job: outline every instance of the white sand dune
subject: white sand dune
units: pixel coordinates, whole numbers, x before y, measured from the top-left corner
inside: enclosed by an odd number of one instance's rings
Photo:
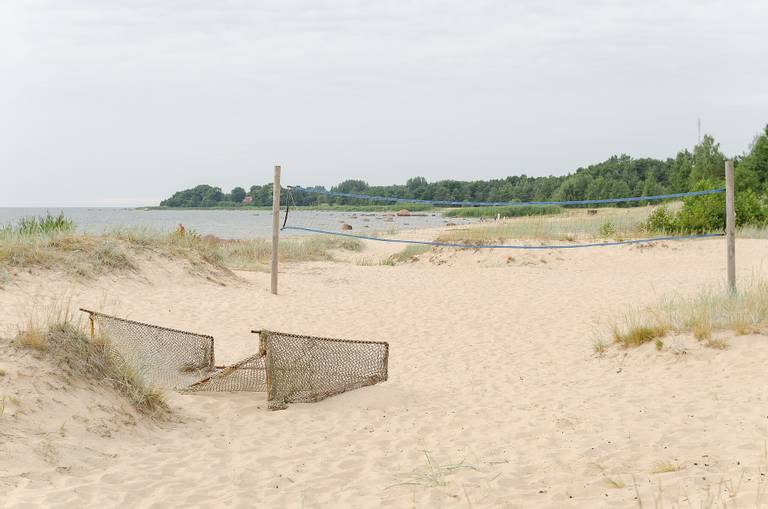
[[[768,339],[763,336],[734,337],[727,351],[712,350],[682,336],[671,341],[680,352],[656,352],[651,344],[629,352],[611,347],[603,358],[592,356],[592,340],[611,318],[674,293],[685,295],[724,281],[724,240],[716,239],[681,243],[544,252],[494,252],[447,251],[422,255],[420,261],[392,267],[334,263],[284,265],[277,298],[269,294],[269,274],[244,273],[221,284],[190,276],[165,260],[145,261],[140,274],[77,282],[53,273],[20,275],[0,293],[0,337],[8,337],[33,311],[63,300],[138,320],[215,335],[218,361],[232,362],[256,350],[257,337],[248,331],[259,328],[354,339],[384,340],[390,343],[390,380],[313,404],[293,404],[286,411],[269,412],[261,394],[169,395],[176,417],[169,423],[151,424],[137,416],[125,402],[97,387],[66,384],[50,365],[2,344],[0,395],[13,396],[0,420],[0,505],[7,507],[446,507],[637,507],[637,492],[648,508],[661,496],[668,507],[717,501],[714,507],[768,505]],[[766,241],[738,240],[738,274],[741,279],[766,276]],[[682,466],[677,472],[653,473],[663,461]],[[389,249],[372,245],[364,255],[374,257]],[[427,456],[436,464],[458,468],[430,468]]]

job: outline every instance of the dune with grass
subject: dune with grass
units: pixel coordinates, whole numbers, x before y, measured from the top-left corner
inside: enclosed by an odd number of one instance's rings
[[[725,291],[725,243],[722,238],[588,249],[525,251],[433,248],[324,237],[289,240],[283,245],[279,296],[270,295],[267,241],[225,241],[188,234],[120,231],[91,236],[61,229],[5,232],[0,240],[0,481],[4,506],[87,507],[256,507],[750,507],[768,504],[768,421],[764,369],[768,362],[767,240],[741,237],[737,245],[738,295]],[[146,386],[137,374],[113,359],[98,338],[92,340],[77,307],[100,310],[121,317],[215,336],[217,363],[230,364],[258,350],[253,328],[390,343],[389,381],[312,403],[289,405],[285,411],[268,411],[264,393],[182,394]],[[626,211],[602,211],[594,217],[582,211],[584,228],[578,231],[557,230],[557,215],[430,231],[391,233],[394,239],[509,237],[533,245],[570,234],[578,238],[620,235]],[[599,230],[607,220],[616,226],[614,233]]]

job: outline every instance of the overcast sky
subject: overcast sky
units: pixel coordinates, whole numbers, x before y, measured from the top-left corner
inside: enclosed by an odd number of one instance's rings
[[[205,0],[0,0],[0,206],[153,205],[174,191],[204,183],[230,188],[270,182],[273,164],[284,164],[284,183],[329,186],[347,178],[362,178],[373,184],[401,183],[418,174],[430,180],[491,178],[524,173],[531,175],[562,174],[622,152],[637,157],[668,157],[696,143],[698,117],[728,155],[741,154],[768,121],[768,1],[692,1],[454,0],[428,1],[348,0],[215,1]]]

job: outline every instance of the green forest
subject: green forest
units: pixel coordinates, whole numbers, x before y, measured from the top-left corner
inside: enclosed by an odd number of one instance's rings
[[[424,177],[412,177],[403,185],[369,186],[364,180],[348,180],[332,187],[330,191],[430,200],[473,201],[547,201],[582,200],[654,195],[723,187],[725,155],[721,152],[719,144],[711,135],[705,135],[702,141],[691,150],[680,150],[675,157],[664,160],[648,158],[634,158],[628,155],[613,156],[603,162],[580,168],[569,174],[561,176],[532,177],[523,175],[490,180],[465,181],[447,180],[428,182]],[[765,196],[768,189],[768,125],[741,156],[734,157],[737,190],[744,209],[749,208],[752,222],[766,218]],[[236,187],[227,194],[218,187],[203,185],[178,192],[160,203],[161,207],[270,207],[272,202],[272,183],[253,186],[248,189]],[[358,206],[378,205],[373,202],[297,191],[293,191],[293,205],[321,207]],[[713,202],[723,197],[704,197]],[[301,185],[311,189],[326,188]]]

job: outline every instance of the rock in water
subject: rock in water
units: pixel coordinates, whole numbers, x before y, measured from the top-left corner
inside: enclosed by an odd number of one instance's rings
[[[405,209],[401,209],[395,214],[398,216],[404,217],[411,216],[411,212],[409,210]]]
[[[341,229],[344,230],[352,230],[353,228],[350,224],[344,223],[341,225]]]

